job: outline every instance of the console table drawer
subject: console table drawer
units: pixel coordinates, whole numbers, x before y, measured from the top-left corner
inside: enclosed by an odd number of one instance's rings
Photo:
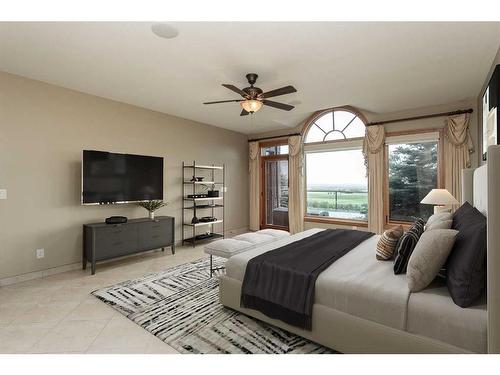
[[[149,223],[145,222],[140,224],[139,237],[139,247],[146,249],[153,249],[171,245],[173,237],[172,234],[173,226],[173,222],[169,220],[161,220],[159,221],[153,221]]]
[[[96,260],[105,259],[123,255],[133,252],[138,246],[137,235],[138,237],[137,225],[132,226],[134,227],[128,226],[127,227],[117,226],[100,228],[95,231],[95,248]]]

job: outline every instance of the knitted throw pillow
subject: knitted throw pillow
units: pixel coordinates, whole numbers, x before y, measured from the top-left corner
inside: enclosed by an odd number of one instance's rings
[[[384,231],[378,242],[376,250],[376,259],[381,260],[389,260],[393,258],[396,248],[398,242],[400,238],[403,234],[403,228],[400,224],[399,226]]]

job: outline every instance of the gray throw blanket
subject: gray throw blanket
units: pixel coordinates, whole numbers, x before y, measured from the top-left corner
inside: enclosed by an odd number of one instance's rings
[[[310,330],[312,323],[312,309],[314,301],[315,282],[320,273],[359,244],[375,234],[373,233],[355,230],[335,229],[328,229],[255,257],[248,262],[242,286],[240,306],[257,310],[274,319],[278,319],[295,326]]]

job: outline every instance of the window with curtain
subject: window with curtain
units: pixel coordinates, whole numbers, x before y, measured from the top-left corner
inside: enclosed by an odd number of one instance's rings
[[[340,109],[333,109],[319,114],[310,121],[304,135],[304,145],[306,169],[306,215],[310,217],[318,217],[341,221],[350,220],[366,222],[367,218],[368,204],[368,193],[366,171],[362,151],[362,144],[365,131],[365,124],[357,114],[348,110]]]
[[[427,219],[433,212],[433,206],[419,203],[430,190],[438,187],[439,137],[438,132],[398,137],[387,137],[387,142],[388,190],[386,195],[387,217],[386,222],[411,222],[418,218]]]

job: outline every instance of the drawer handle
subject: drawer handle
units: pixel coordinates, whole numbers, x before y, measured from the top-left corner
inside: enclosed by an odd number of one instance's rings
[[[152,225],[152,228],[161,228],[161,225]]]
[[[152,238],[158,238],[161,236],[159,235],[153,235]]]
[[[117,241],[113,243],[114,246],[123,244],[123,241]]]

